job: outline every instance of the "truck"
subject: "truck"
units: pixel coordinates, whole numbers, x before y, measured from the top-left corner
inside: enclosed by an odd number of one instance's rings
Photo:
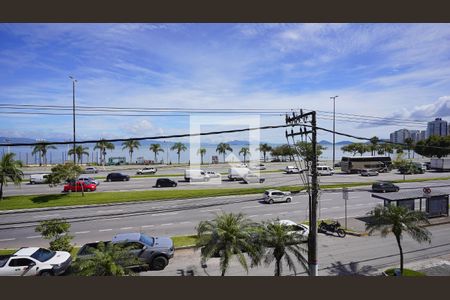
[[[30,184],[35,184],[48,183],[48,178],[49,174],[33,174],[31,175],[30,176]]]
[[[449,171],[450,169],[450,158],[432,158],[430,162],[430,168],[435,170],[442,171]]]
[[[184,175],[185,182],[186,181],[207,181],[211,178],[210,177],[204,170],[198,169],[186,169]]]
[[[232,181],[237,180],[243,180],[245,176],[249,174],[251,172],[249,168],[239,167],[233,167],[228,170],[228,179]]]

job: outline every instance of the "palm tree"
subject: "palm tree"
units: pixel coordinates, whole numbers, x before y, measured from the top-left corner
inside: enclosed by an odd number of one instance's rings
[[[99,149],[101,154],[101,159],[103,167],[104,166],[106,162],[106,150],[111,150],[115,149],[115,147],[113,143],[108,142],[103,139],[96,143],[96,144],[94,148],[93,148],[94,150]]]
[[[225,164],[225,156],[227,151],[233,152],[231,151],[233,151],[229,144],[227,143],[219,143],[216,149],[216,152],[220,153],[218,154],[223,154],[223,161]]]
[[[262,144],[260,144],[259,151],[263,153],[264,162],[266,162],[266,153],[271,151],[272,149],[272,147],[266,143]]]
[[[403,275],[403,266],[404,264],[403,251],[401,243],[402,236],[404,232],[410,235],[412,239],[420,243],[427,241],[431,244],[431,233],[426,229],[419,226],[420,221],[426,224],[430,224],[424,212],[411,210],[405,207],[390,205],[386,207],[380,204],[367,214],[372,216],[373,221],[366,224],[366,230],[368,230],[369,235],[376,231],[380,231],[382,237],[386,237],[390,232],[394,233],[400,253],[400,271]]]
[[[239,153],[240,154],[242,154],[244,158],[244,164],[246,161],[246,157],[247,155],[251,156],[250,155],[249,147],[242,147]]]
[[[44,144],[46,143],[41,143],[36,145],[35,145],[32,151],[32,155],[34,155],[37,153],[39,153],[39,164],[41,167],[42,163],[41,157],[43,160],[45,166],[47,163],[47,159],[46,155],[48,150],[51,149],[57,149],[54,145]]]
[[[361,143],[354,144],[356,145],[356,150],[360,155],[361,157],[365,152],[370,151],[369,146],[365,144]]]
[[[22,165],[20,161],[17,161],[13,159],[15,155],[14,153],[8,153],[3,155],[0,161],[0,200],[4,199],[3,198],[3,185],[7,186],[8,180],[12,181],[16,185],[20,185],[23,177],[23,172],[19,169]]]
[[[82,276],[114,276],[133,275],[134,273],[130,268],[126,268],[126,266],[130,266],[137,263],[137,258],[126,248],[119,244],[107,243],[100,242],[97,248],[89,248],[89,250],[94,256],[87,259],[77,260],[73,263],[74,274]]]
[[[290,233],[290,228],[278,222],[273,222],[266,225],[264,228],[262,241],[267,250],[263,256],[265,257],[264,262],[266,265],[270,265],[275,259],[275,267],[274,276],[281,276],[283,267],[283,258],[290,270],[292,270],[296,273],[295,261],[291,255],[292,254],[304,269],[308,270],[308,263],[305,254],[309,253],[306,247],[306,243],[303,243],[299,235]]]
[[[82,164],[83,163],[82,158],[83,160],[83,155],[89,156],[89,152],[88,151],[86,151],[90,149],[88,147],[84,147],[81,145],[79,145],[75,147],[75,152],[73,148],[68,151],[68,155],[76,155],[77,157],[78,163]]]
[[[248,264],[243,252],[247,252],[252,260],[252,264],[258,260],[261,255],[258,246],[251,242],[251,235],[257,227],[253,222],[245,217],[242,213],[237,214],[229,213],[224,213],[220,215],[216,215],[215,219],[208,221],[201,221],[197,228],[197,238],[196,249],[201,248],[201,260],[203,264],[210,258],[217,254],[221,256],[220,263],[221,276],[224,276],[229,266],[231,260],[233,256],[237,257],[239,262],[244,269],[248,272]]]
[[[198,153],[201,157],[201,164],[203,164],[203,158],[206,153],[207,150],[204,148],[199,148],[197,152],[197,155]]]
[[[160,144],[151,144],[149,150],[155,153],[154,154],[155,159],[154,160],[156,164],[157,161],[157,156],[158,152],[164,152],[164,150],[162,149]]]
[[[137,140],[127,140],[129,141],[124,141],[122,144],[122,150],[127,149],[129,149],[128,150],[130,157],[130,165],[132,162],[132,155],[134,151],[134,149],[138,149],[140,146],[140,142]]]
[[[180,154],[182,151],[186,151],[187,149],[187,148],[183,143],[179,142],[175,143],[170,149],[172,150],[176,150],[178,157],[178,164],[180,164]]]
[[[370,139],[370,149],[373,157],[375,152],[377,150],[377,146],[378,146],[380,140],[379,139],[377,136],[375,136]]]
[[[405,139],[404,142],[406,145],[406,147],[408,151],[408,159],[410,159],[410,155],[411,149],[412,149],[414,144],[414,140],[411,138],[409,137]],[[414,153],[413,151],[413,155],[414,157]]]

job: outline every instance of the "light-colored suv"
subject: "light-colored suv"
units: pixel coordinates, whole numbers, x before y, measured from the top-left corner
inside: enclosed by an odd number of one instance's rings
[[[264,194],[264,202],[267,203],[272,204],[275,202],[290,202],[292,201],[292,197],[290,192],[285,192],[278,190],[266,190]]]
[[[334,169],[328,166],[317,166],[317,171],[319,175],[330,175],[330,176],[334,174]]]

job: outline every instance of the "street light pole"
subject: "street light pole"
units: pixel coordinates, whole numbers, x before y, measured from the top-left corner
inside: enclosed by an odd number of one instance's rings
[[[332,166],[334,169],[335,165],[335,100],[338,96],[337,95],[333,97],[330,97],[330,99],[333,99],[333,164]]]
[[[73,85],[73,161],[75,165],[76,163],[76,155],[75,151],[76,147],[76,138],[75,113],[75,84],[77,81],[73,76],[69,76],[69,77],[72,81]]]

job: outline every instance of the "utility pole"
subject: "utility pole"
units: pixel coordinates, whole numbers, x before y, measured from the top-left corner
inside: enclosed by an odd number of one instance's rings
[[[73,153],[73,161],[75,165],[76,163],[76,157],[75,153],[76,145],[76,133],[75,108],[75,84],[77,81],[73,76],[69,76],[69,77],[72,81],[73,85]]]
[[[335,166],[335,99],[339,96],[337,95],[333,97],[330,97],[330,99],[333,99],[333,163],[332,168],[336,167]]]
[[[292,129],[290,134],[286,130],[286,138],[298,135],[306,135],[311,134],[312,158],[310,171],[312,176],[311,185],[307,187],[309,198],[309,223],[310,229],[308,239],[308,254],[309,276],[318,276],[317,226],[318,188],[317,157],[317,129],[316,112],[314,111],[305,114],[301,109],[299,115],[294,113],[290,116],[286,115],[286,123],[293,125],[301,125],[307,122],[308,118],[311,117],[311,122],[310,130],[306,130],[306,126],[297,133],[294,133]]]

